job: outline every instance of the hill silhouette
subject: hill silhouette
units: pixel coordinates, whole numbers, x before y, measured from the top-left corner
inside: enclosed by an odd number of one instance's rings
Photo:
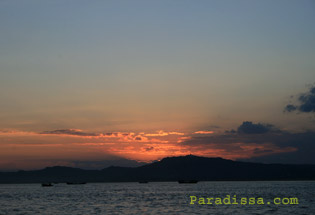
[[[156,162],[138,167],[117,167],[113,166],[99,170],[86,170],[75,168],[58,166],[45,168],[41,170],[10,172],[0,172],[0,183],[31,183],[54,182],[122,182],[145,181],[167,181],[190,180],[208,181],[233,180],[315,180],[315,165],[267,164],[234,161],[220,158],[213,158],[201,157],[190,155],[177,157],[168,157]]]

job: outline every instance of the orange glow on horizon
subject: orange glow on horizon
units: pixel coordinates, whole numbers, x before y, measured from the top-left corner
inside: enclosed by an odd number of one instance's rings
[[[140,133],[131,132],[95,133],[86,133],[81,130],[67,129],[43,133],[19,131],[0,131],[0,168],[5,168],[1,164],[13,163],[17,166],[20,165],[26,168],[30,165],[35,163],[34,160],[39,160],[46,159],[45,163],[53,164],[54,160],[57,163],[68,163],[72,160],[107,160],[116,157],[125,158],[144,162],[148,162],[172,156],[182,156],[190,154],[207,157],[220,157],[233,160],[243,158],[248,158],[277,153],[291,152],[297,149],[289,146],[281,148],[270,143],[259,144],[253,143],[205,144],[198,144],[194,143],[192,134],[213,134],[213,131],[200,131],[191,133],[169,132],[160,130],[158,133],[154,134],[142,132]]]

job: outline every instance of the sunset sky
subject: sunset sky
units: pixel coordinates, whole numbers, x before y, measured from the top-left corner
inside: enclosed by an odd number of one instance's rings
[[[138,165],[133,161],[150,162],[164,157],[192,154],[202,156],[271,163],[315,163],[315,2],[310,0],[238,0],[197,0],[161,0],[157,1],[139,0],[129,1],[117,0],[105,1],[57,0],[53,1],[33,0],[28,1],[2,0],[0,4],[0,170],[35,169],[57,165],[99,169],[108,165]]]

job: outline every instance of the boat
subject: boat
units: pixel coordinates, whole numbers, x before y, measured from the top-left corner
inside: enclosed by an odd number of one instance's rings
[[[179,184],[184,183],[196,183],[199,181],[195,180],[178,180],[178,183],[181,183]]]
[[[42,183],[42,185],[41,183],[42,187],[49,187],[54,186],[50,183]]]
[[[68,182],[65,184],[70,185],[82,185],[87,183],[85,182]]]

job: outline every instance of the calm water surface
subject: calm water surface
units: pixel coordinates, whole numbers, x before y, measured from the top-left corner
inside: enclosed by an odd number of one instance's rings
[[[305,182],[200,182],[196,184],[179,184],[175,182],[160,182],[144,184],[134,183],[93,183],[82,185],[75,185],[57,184],[52,187],[43,187],[39,184],[0,184],[0,215],[32,215],[36,214],[51,215],[56,215],[60,214],[69,215],[73,214],[77,215],[110,214],[207,214],[283,214],[306,215],[315,214],[315,181],[307,181]],[[260,197],[264,198],[265,205],[207,205],[190,204],[190,196],[205,197],[215,197],[225,198],[227,195],[236,196],[239,203],[241,197]],[[281,205],[267,204],[268,201],[273,202],[274,197],[298,197],[299,205]]]

